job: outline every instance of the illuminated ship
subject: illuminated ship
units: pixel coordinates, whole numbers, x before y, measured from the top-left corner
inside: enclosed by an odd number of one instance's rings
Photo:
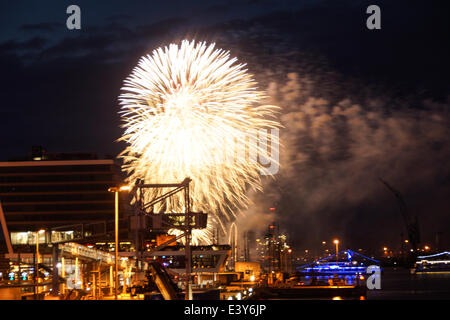
[[[374,259],[365,256],[351,250],[346,250],[338,253],[336,260],[336,254],[335,254],[306,265],[297,268],[297,273],[305,275],[331,275],[336,274],[349,275],[366,274],[367,267],[370,265],[375,265],[379,266],[380,262]],[[344,259],[339,259],[340,255],[344,257]]]
[[[418,256],[418,259],[415,264],[415,273],[432,272],[450,272],[450,252],[445,251],[440,253],[424,256]]]

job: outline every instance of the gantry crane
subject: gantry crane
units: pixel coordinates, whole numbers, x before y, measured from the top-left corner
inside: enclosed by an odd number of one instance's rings
[[[156,285],[165,300],[180,300],[178,293],[180,291],[176,284],[172,281],[166,270],[157,262],[149,262],[149,272],[153,281]]]
[[[406,205],[400,192],[395,189],[385,181],[383,179],[379,178],[382,183],[388,188],[388,190],[392,192],[396,198],[399,206],[399,210],[401,214],[407,230],[408,235],[408,239],[412,249],[413,256],[416,255],[417,251],[420,241],[420,235],[418,221],[417,216],[414,216],[412,220],[407,210]]]

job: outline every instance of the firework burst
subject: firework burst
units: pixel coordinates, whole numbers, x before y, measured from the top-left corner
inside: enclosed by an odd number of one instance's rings
[[[249,138],[249,133],[264,129],[276,128],[280,125],[273,119],[277,106],[257,106],[265,94],[257,89],[257,83],[247,71],[244,64],[238,64],[236,58],[230,58],[229,52],[201,43],[182,41],[181,45],[171,44],[167,47],[160,48],[141,58],[137,66],[125,81],[119,98],[125,131],[121,139],[129,144],[121,154],[130,184],[141,178],[147,183],[163,183],[180,182],[189,176],[192,180],[190,194],[193,204],[192,210],[209,213],[208,230],[193,230],[193,243],[208,242],[210,229],[220,226],[224,231],[224,224],[235,219],[237,210],[250,204],[245,192],[249,187],[261,190],[260,172],[264,169],[257,161],[249,161],[247,156],[250,150],[258,152],[261,146],[256,139]],[[183,194],[169,199],[155,209],[155,213],[164,212],[184,212]],[[167,190],[147,189],[144,197],[148,200]]]

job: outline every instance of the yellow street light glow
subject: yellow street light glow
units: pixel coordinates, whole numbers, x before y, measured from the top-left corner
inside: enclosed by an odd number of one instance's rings
[[[46,230],[42,229],[37,232],[40,234],[45,233],[45,231]]]
[[[108,192],[118,192],[127,191],[131,190],[131,187],[127,185],[123,186],[117,187],[112,187],[108,188]]]
[[[118,236],[119,230],[119,192],[123,191],[127,191],[131,189],[128,185],[117,187],[112,187],[108,188],[108,192],[115,192],[115,217],[114,215],[115,223],[115,236],[114,249],[112,248],[109,250],[115,252],[115,257],[114,261],[115,269],[115,283],[114,287],[115,299],[118,300],[118,289],[119,285],[118,272],[119,259],[118,255],[119,247],[119,240]],[[122,264],[125,263],[125,259],[122,258]]]
[[[333,241],[336,246],[336,263],[338,263],[339,257],[339,252],[338,248],[339,244],[339,241],[340,240],[336,239]]]

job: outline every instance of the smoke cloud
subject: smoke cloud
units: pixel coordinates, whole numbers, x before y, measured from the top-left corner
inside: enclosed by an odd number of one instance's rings
[[[442,223],[448,223],[446,195],[449,191],[450,168],[448,162],[450,154],[449,117],[449,104],[429,100],[407,99],[395,99],[387,95],[372,93],[349,94],[339,86],[334,87],[341,94],[321,94],[323,86],[311,77],[297,73],[287,73],[283,79],[267,83],[268,103],[282,106],[281,122],[284,127],[280,131],[280,170],[275,179],[265,178],[264,193],[252,193],[253,205],[243,213],[238,225],[239,231],[252,230],[263,232],[272,221],[278,221],[294,242],[303,246],[313,246],[332,237],[353,239],[344,245],[349,246],[379,244],[381,234],[384,242],[400,243],[400,233],[407,235],[394,198],[378,180],[379,176],[395,186],[403,195],[411,215],[417,215],[426,239],[432,239]],[[429,209],[434,211],[433,219],[427,220]],[[328,92],[333,91],[333,84],[327,84]],[[273,205],[277,208],[275,213],[268,211]]]

